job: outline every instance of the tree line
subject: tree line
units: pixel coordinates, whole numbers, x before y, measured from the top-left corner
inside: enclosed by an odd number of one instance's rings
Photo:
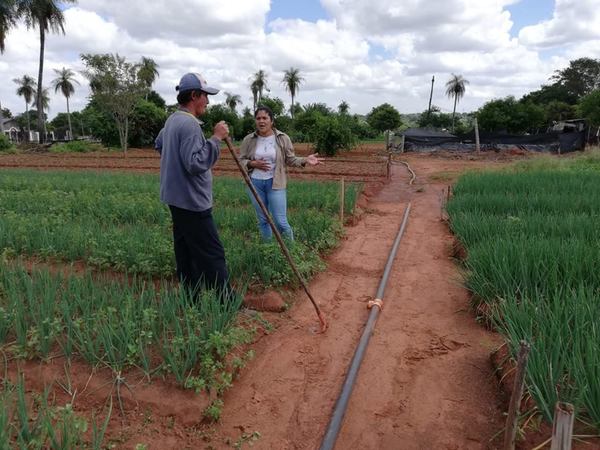
[[[206,129],[211,129],[219,120],[225,120],[230,126],[230,132],[235,140],[240,140],[255,129],[253,110],[259,105],[269,106],[273,112],[277,129],[288,133],[295,142],[313,142],[319,151],[332,154],[341,149],[349,149],[360,139],[374,139],[386,129],[396,129],[401,123],[400,113],[388,103],[376,107],[365,117],[350,113],[348,104],[344,100],[335,110],[323,103],[310,103],[302,105],[295,101],[295,97],[304,78],[299,69],[293,67],[284,72],[282,81],[293,100],[288,111],[282,99],[266,95],[270,92],[268,78],[264,70],[259,70],[250,78],[248,87],[253,95],[253,108],[245,107],[240,113],[237,108],[241,103],[241,95],[225,92],[225,103],[209,105],[202,120]],[[89,104],[81,111],[79,118],[95,137],[99,137],[106,145],[114,145],[118,142],[124,151],[128,146],[144,147],[151,146],[155,137],[169,114],[177,108],[176,104],[167,105],[164,99],[150,88],[154,77],[149,77],[144,81],[139,81],[140,73],[145,72],[143,63],[132,64],[118,55],[105,54],[101,55],[85,54],[81,56],[86,68],[84,74],[89,81],[92,93]],[[60,115],[52,121],[56,127],[64,120]],[[157,70],[151,73],[158,76]]]
[[[465,94],[469,81],[462,76],[453,74],[446,84],[446,95],[454,101],[452,114],[444,114],[434,105],[415,117],[402,116],[390,103],[384,103],[374,108],[366,115],[351,114],[348,103],[343,101],[334,109],[323,103],[299,104],[294,100],[305,79],[300,69],[293,67],[285,71],[281,81],[293,101],[287,111],[281,98],[270,96],[268,73],[260,69],[247,81],[253,100],[252,108],[246,107],[239,114],[238,109],[242,102],[239,94],[225,92],[225,103],[209,106],[203,119],[208,129],[221,119],[229,123],[233,137],[239,140],[254,129],[253,111],[259,104],[269,106],[274,112],[277,127],[290,135],[295,142],[313,142],[319,151],[334,153],[339,150],[351,148],[358,140],[378,138],[383,131],[409,125],[451,130],[459,134],[469,132],[477,116],[481,130],[493,132],[522,133],[543,132],[554,121],[586,116],[593,125],[600,125],[600,60],[581,58],[570,62],[569,67],[555,71],[549,83],[517,100],[513,97],[491,100],[475,112],[456,115],[456,105]],[[167,105],[164,99],[151,88],[159,73],[159,66],[150,58],[142,57],[141,61],[133,63],[116,54],[82,54],[81,58],[86,68],[83,73],[88,80],[92,94],[89,103],[82,111],[73,113],[75,127],[71,123],[68,99],[74,92],[74,72],[66,68],[55,70],[57,77],[51,82],[55,92],[61,92],[67,102],[67,113],[58,115],[49,125],[55,130],[70,129],[71,136],[91,135],[101,139],[105,145],[119,146],[125,151],[128,146],[149,147],[169,114],[177,105]],[[35,80],[27,75],[15,80],[18,86],[17,94],[23,96],[26,103],[26,113],[22,123],[37,112],[27,110],[29,103],[37,104]],[[42,108],[47,102],[47,90],[43,90]]]
[[[541,86],[538,90],[530,92],[518,100],[511,96],[490,101],[477,111],[477,116],[480,127],[487,131],[503,131],[514,134],[544,132],[550,123],[557,121],[579,118],[586,118],[591,126],[600,126],[600,60],[585,57],[570,61],[569,66],[564,69],[556,70],[549,80],[549,84]]]

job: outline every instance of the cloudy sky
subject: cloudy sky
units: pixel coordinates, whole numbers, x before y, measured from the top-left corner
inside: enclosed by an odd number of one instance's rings
[[[469,80],[466,93],[456,110],[463,112],[472,111],[491,99],[513,95],[518,98],[545,83],[555,70],[566,67],[569,61],[581,57],[600,58],[600,0],[209,0],[80,0],[75,4],[64,8],[66,35],[47,36],[44,81],[47,86],[55,76],[53,69],[67,67],[76,71],[80,85],[71,101],[71,110],[78,110],[85,106],[89,92],[86,80],[79,72],[83,69],[80,53],[117,53],[133,62],[144,56],[154,59],[159,66],[160,76],[153,87],[170,103],[175,103],[175,86],[183,72],[194,71],[202,73],[209,83],[223,90],[212,101],[223,102],[223,91],[241,95],[243,106],[253,106],[249,79],[259,68],[267,72],[270,95],[279,96],[289,105],[289,97],[281,82],[283,71],[291,67],[299,68],[304,79],[297,97],[299,103],[324,102],[335,108],[344,99],[353,113],[367,113],[373,107],[385,102],[393,104],[402,114],[427,110],[432,76],[435,76],[433,104],[450,113],[453,102],[445,96],[445,83],[454,72]],[[17,115],[25,110],[24,100],[16,95],[13,79],[27,74],[37,79],[39,48],[38,32],[21,25],[8,33],[5,54],[0,55],[0,103]],[[64,97],[52,92],[49,116],[66,110]]]

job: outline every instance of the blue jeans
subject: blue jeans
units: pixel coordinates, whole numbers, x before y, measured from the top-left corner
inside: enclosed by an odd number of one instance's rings
[[[287,210],[286,189],[272,189],[273,178],[264,180],[251,178],[252,182],[259,196],[271,215],[280,233],[288,239],[293,240],[293,232],[287,220]],[[258,218],[260,232],[263,239],[267,241],[272,239],[272,231],[269,224],[258,203],[247,187],[247,192],[254,207]]]

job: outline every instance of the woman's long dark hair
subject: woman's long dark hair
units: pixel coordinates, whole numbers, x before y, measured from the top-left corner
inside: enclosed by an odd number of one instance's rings
[[[274,121],[274,116],[273,112],[270,107],[263,105],[259,105],[256,109],[254,113],[254,117],[256,118],[257,114],[261,111],[262,111],[268,114],[271,120]]]

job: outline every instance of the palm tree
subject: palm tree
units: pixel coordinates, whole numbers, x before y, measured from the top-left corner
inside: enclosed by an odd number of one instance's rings
[[[13,27],[16,23],[16,20],[13,0],[5,0],[0,3],[0,54],[5,52],[5,42],[9,29]],[[0,133],[4,132],[3,121],[3,114],[0,106]]]
[[[34,95],[33,103],[37,105],[41,105],[42,109],[37,111],[38,117],[41,115],[43,123],[44,137],[47,133],[45,115],[44,111],[49,109],[49,104],[50,100],[49,95],[48,88],[43,88],[41,91],[41,98],[38,98],[39,93],[39,89]],[[39,118],[38,121],[39,124]]]
[[[258,100],[258,103],[260,103],[263,95],[263,91],[270,92],[267,83],[267,75],[262,69],[254,74],[254,78],[252,79],[251,88],[254,98]],[[256,108],[256,100],[255,102],[255,110]]]
[[[0,53],[4,53],[5,49],[5,42],[8,32],[16,23],[16,12],[14,7],[15,5],[14,0],[3,0],[0,4]]]
[[[241,98],[239,95],[232,94],[227,92],[225,92],[226,97],[225,104],[234,112],[235,112],[237,105],[242,103]]]
[[[347,114],[349,110],[349,105],[344,99],[338,106],[338,112],[343,115]]]
[[[61,32],[64,34],[64,16],[57,0],[9,0],[15,2],[16,11],[15,18],[23,18],[28,29],[38,27],[40,36],[40,45],[39,66],[37,86],[37,101],[41,102],[43,97],[42,91],[45,42],[46,32],[51,31],[56,33]],[[44,126],[44,120],[43,115],[38,114],[38,130],[41,131]],[[60,0],[61,6],[68,3],[74,4],[77,0]],[[38,103],[37,110],[42,112],[43,108],[41,103]]]
[[[13,79],[14,82],[19,86],[16,92],[18,96],[22,96],[24,98],[26,105],[26,115],[27,121],[28,133],[30,133],[30,121],[29,110],[28,108],[36,91],[36,83],[34,79],[27,75],[25,75],[21,78]]]
[[[456,107],[458,100],[464,96],[466,90],[465,85],[469,84],[468,80],[464,79],[461,75],[456,75],[452,73],[452,76],[450,80],[446,82],[446,95],[450,98],[454,97],[454,105],[452,119],[452,131],[454,134],[455,116]]]
[[[257,110],[256,109],[258,98],[258,86],[256,82],[257,81],[253,81],[250,86],[253,97],[253,110]]]
[[[150,58],[142,57],[140,67],[138,73],[138,77],[143,83],[147,90],[145,96],[146,102],[148,98],[148,93],[151,89],[152,85],[156,79],[159,75],[157,62]]]
[[[300,84],[304,81],[304,78],[300,76],[300,70],[291,66],[290,68],[284,72],[284,76],[282,82],[285,86],[287,91],[291,94],[291,106],[290,111],[292,119],[294,116],[294,98],[296,94],[299,89]]]
[[[72,130],[69,103],[69,97],[75,92],[73,82],[80,84],[75,78],[74,80],[75,73],[70,69],[64,67],[60,70],[56,69],[53,69],[57,76],[52,82],[52,86],[54,87],[55,93],[60,90],[66,99],[69,130],[71,139],[73,138],[73,134]]]

